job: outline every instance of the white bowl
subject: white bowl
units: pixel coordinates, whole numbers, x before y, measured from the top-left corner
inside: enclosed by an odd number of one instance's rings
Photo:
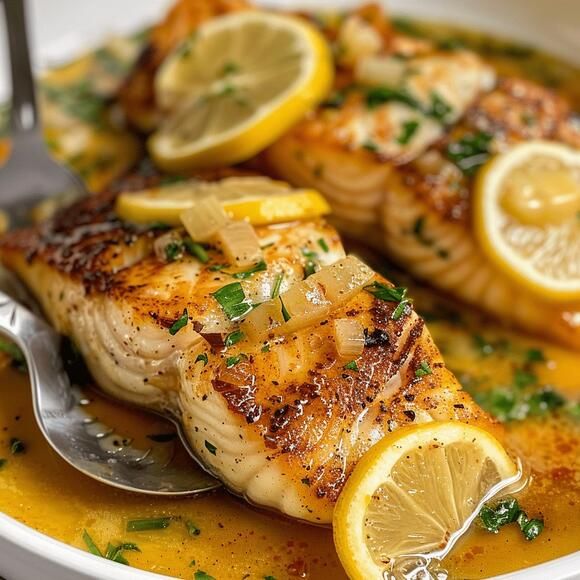
[[[580,0],[388,0],[387,5],[389,10],[396,13],[428,19],[463,24],[502,36],[526,42],[549,51],[561,57],[580,64]],[[129,32],[158,17],[169,4],[171,0],[103,0],[80,3],[76,0],[36,0],[33,4],[33,28],[36,34],[37,63],[41,66],[70,59],[71,55],[96,44],[110,32]],[[77,580],[81,579],[122,580],[160,579],[166,577],[127,568],[71,547],[37,532],[0,513],[0,576],[10,580]],[[536,580],[569,580],[580,579],[580,551],[568,556],[497,578]],[[299,7],[333,8],[355,4],[353,2],[334,0],[300,1],[292,0],[263,0],[265,4],[279,6],[295,10]],[[0,86],[0,95],[7,94],[5,87]],[[0,67],[0,74],[7,69]]]

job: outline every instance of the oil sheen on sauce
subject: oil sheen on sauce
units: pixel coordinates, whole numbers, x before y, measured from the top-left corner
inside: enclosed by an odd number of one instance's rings
[[[168,500],[136,495],[107,487],[82,476],[58,458],[42,438],[34,423],[27,376],[0,360],[0,459],[7,460],[0,468],[0,511],[31,527],[86,551],[81,535],[87,530],[100,548],[123,541],[136,543],[142,551],[126,553],[130,566],[181,578],[192,578],[200,569],[217,579],[307,578],[324,580],[345,578],[335,552],[330,530],[297,523],[254,508],[222,490],[191,499]],[[495,535],[474,526],[443,563],[453,578],[474,579],[505,573],[561,556],[580,549],[580,418],[564,406],[557,410],[506,422],[509,445],[521,456],[532,482],[517,498],[530,517],[544,517],[546,530],[533,542],[525,541],[516,526],[507,526]],[[530,389],[551,385],[571,403],[580,399],[579,354],[500,330],[469,312],[449,311],[424,290],[412,288],[418,310],[425,313],[431,331],[448,364],[472,394],[489,402],[489,393],[496,389],[512,390],[515,383],[527,382],[523,388]],[[481,49],[502,73],[518,74],[551,85],[570,97],[576,105],[580,104],[580,89],[577,70],[550,57],[462,30],[402,21],[398,23],[416,33]],[[86,124],[87,140],[95,150],[82,149],[91,159],[89,179],[96,187],[135,160],[135,144],[129,135],[111,130],[95,129]],[[90,412],[112,426],[123,435],[147,443],[147,435],[158,431],[154,418],[89,392]],[[164,530],[134,533],[125,532],[128,519],[172,516],[172,523]],[[53,75],[51,82],[68,84],[88,71],[86,57],[81,64],[63,69],[62,76]],[[118,156],[120,167],[93,161],[113,143],[128,154]],[[24,453],[10,454],[10,439],[19,438],[25,445]],[[189,519],[200,529],[199,535],[191,536],[184,525]],[[58,153],[60,132],[65,126],[49,131]],[[537,353],[530,362],[529,352]]]

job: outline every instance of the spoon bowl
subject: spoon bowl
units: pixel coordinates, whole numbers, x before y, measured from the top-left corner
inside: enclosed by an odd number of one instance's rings
[[[172,454],[167,452],[166,446],[152,444],[145,448],[139,448],[91,415],[86,408],[88,402],[79,387],[71,385],[70,379],[63,366],[60,351],[61,338],[48,324],[4,293],[0,291],[0,332],[13,340],[22,351],[26,360],[31,384],[35,417],[41,432],[54,450],[73,467],[96,480],[125,490],[155,495],[174,496],[194,494],[211,490],[220,487],[220,483],[204,471],[197,463],[184,466],[174,465]],[[178,435],[191,456],[195,457],[177,419],[169,415],[162,415],[176,426]]]

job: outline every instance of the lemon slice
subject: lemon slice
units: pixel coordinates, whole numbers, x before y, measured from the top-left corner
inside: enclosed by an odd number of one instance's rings
[[[401,429],[384,438],[367,452],[359,462],[348,480],[335,508],[333,525],[336,550],[347,573],[351,579],[376,580],[383,579],[383,574],[402,556],[440,554],[475,515],[483,501],[520,477],[517,468],[499,442],[489,433],[479,428],[457,422],[434,422]]]
[[[489,162],[481,172],[476,182],[474,202],[474,223],[477,236],[486,254],[511,278],[545,300],[564,301],[580,299],[580,151],[555,142],[533,141],[517,145]]]
[[[204,23],[190,38],[168,57],[158,72],[155,81],[156,100],[169,116],[149,141],[150,152],[158,165],[167,171],[180,171],[193,168],[223,166],[240,162],[251,157],[271,144],[325,97],[332,85],[333,65],[329,47],[320,33],[311,25],[297,18],[258,11],[249,11],[230,14]]]
[[[263,225],[315,218],[330,213],[330,207],[322,195],[313,190],[293,190],[285,183],[258,177],[233,177],[217,182],[202,182],[193,180],[168,186],[128,193],[123,193],[117,197],[116,208],[117,213],[122,219],[138,223],[162,222],[171,225],[181,225],[180,214],[193,206],[196,200],[203,196],[214,195],[221,201],[225,210],[232,219],[239,220],[245,219],[254,225]]]

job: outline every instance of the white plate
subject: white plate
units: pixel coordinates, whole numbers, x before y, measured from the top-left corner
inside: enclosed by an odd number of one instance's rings
[[[390,10],[397,13],[429,19],[464,24],[499,35],[520,40],[550,51],[572,62],[580,63],[580,0],[390,0],[387,4]],[[37,66],[41,68],[69,60],[73,54],[97,45],[107,34],[133,31],[160,16],[172,0],[103,0],[82,3],[77,0],[36,0],[32,2],[32,26],[35,36],[35,53]],[[60,543],[0,514],[0,575],[10,580],[77,580],[81,579],[122,580],[160,579],[165,577],[126,568]],[[502,579],[549,580],[580,580],[580,552],[550,562],[501,577]],[[265,4],[294,9],[301,7],[319,8],[353,4],[353,2],[332,0],[303,1],[265,0]],[[7,94],[4,52],[0,47],[0,96]]]

